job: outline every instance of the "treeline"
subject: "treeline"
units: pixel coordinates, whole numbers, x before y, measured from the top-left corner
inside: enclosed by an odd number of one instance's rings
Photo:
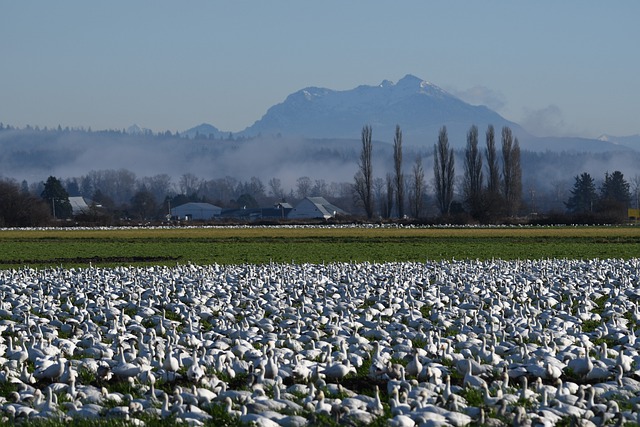
[[[339,206],[353,207],[352,187],[349,183],[328,183],[321,179],[314,180],[307,176],[298,177],[293,188],[285,188],[279,178],[272,178],[265,184],[260,178],[254,177],[247,180],[241,180],[231,177],[206,180],[191,174],[183,174],[176,183],[166,174],[138,178],[132,171],[121,169],[92,171],[80,177],[60,178],[50,176],[46,182],[29,183],[25,180],[20,183],[9,179],[0,180],[2,194],[0,200],[0,226],[33,226],[44,225],[54,220],[73,220],[84,224],[109,225],[166,220],[171,208],[190,202],[205,202],[229,209],[271,207],[276,203],[284,201],[294,204],[307,196],[320,196]],[[89,208],[74,217],[69,198],[78,196],[87,201]],[[34,215],[25,215],[32,210]]]
[[[433,197],[438,216],[435,221],[465,223],[496,223],[532,221],[586,222],[625,222],[628,218],[628,210],[634,200],[637,210],[639,203],[640,178],[637,174],[630,185],[621,172],[606,173],[598,195],[593,178],[586,172],[576,177],[570,197],[562,202],[562,206],[541,213],[536,209],[535,186],[529,183],[530,199],[528,204],[523,195],[523,173],[520,145],[508,126],[501,129],[501,146],[498,152],[494,127],[490,124],[485,133],[486,146],[483,153],[479,146],[478,128],[473,124],[468,131],[466,147],[463,153],[463,175],[456,175],[455,154],[449,144],[446,126],[442,127],[433,148]],[[393,173],[387,173],[384,181],[379,177],[374,179],[372,133],[370,125],[362,128],[362,144],[357,173],[354,177],[354,196],[370,221],[378,214],[384,218],[405,218],[404,212],[408,206],[411,218],[418,219],[423,218],[427,188],[421,153],[417,154],[410,174],[406,177],[403,171],[402,131],[397,125],[394,139],[392,165]],[[556,183],[556,199],[560,199],[560,185]]]
[[[211,203],[228,209],[268,207],[284,200],[292,204],[307,196],[321,196],[358,218],[389,221],[413,221],[428,223],[591,222],[621,222],[627,220],[627,207],[638,207],[640,178],[637,174],[628,181],[618,169],[593,178],[588,172],[574,172],[578,159],[585,164],[601,160],[616,164],[615,154],[607,153],[596,156],[588,153],[543,153],[521,152],[517,137],[506,127],[497,132],[490,125],[482,135],[475,125],[469,128],[465,149],[457,151],[450,147],[446,126],[442,128],[432,149],[420,151],[415,147],[404,150],[401,128],[397,125],[392,147],[386,144],[374,145],[370,126],[362,129],[360,154],[355,148],[352,159],[344,158],[341,163],[350,166],[358,159],[353,182],[329,182],[317,177],[302,176],[284,183],[278,175],[265,180],[255,176],[245,179],[229,176],[207,179],[188,173],[175,178],[165,173],[141,177],[127,169],[100,169],[75,177],[51,177],[45,182],[18,182],[3,178],[0,190],[0,226],[29,226],[42,225],[54,219],[72,219],[71,206],[63,202],[69,197],[82,196],[92,208],[73,219],[84,223],[103,224],[165,220],[171,208],[190,201]],[[337,155],[331,152],[316,163],[327,163]],[[626,155],[633,164],[638,153],[630,152]],[[68,132],[64,128],[39,132]],[[279,173],[288,176],[287,168],[283,166]],[[3,125],[2,131],[12,130]]]
[[[522,173],[519,143],[508,126],[502,128],[501,157],[497,152],[494,127],[490,125],[486,132],[486,147],[483,156],[479,148],[478,129],[475,125],[469,129],[464,157],[464,174],[456,192],[455,151],[450,147],[446,125],[440,129],[437,142],[433,148],[433,198],[439,214],[439,220],[449,221],[456,220],[452,215],[465,222],[493,222],[515,217],[521,213],[522,199]],[[421,153],[416,155],[410,174],[405,176],[403,169],[402,133],[400,126],[396,126],[393,150],[393,173],[387,173],[384,188],[379,197],[380,211],[385,218],[390,218],[395,214],[397,218],[403,218],[406,207],[412,218],[423,219],[427,200],[425,174]],[[373,187],[372,134],[370,125],[362,128],[362,147],[357,172],[354,178],[354,190],[356,198],[365,211],[368,219],[373,219],[376,213]],[[482,159],[486,161],[486,182]]]
[[[126,129],[111,129],[94,131],[90,128],[65,126],[64,128],[60,125],[54,128],[26,125],[21,128],[0,122],[0,132],[5,131],[24,131],[30,133],[36,132],[42,135],[47,135],[54,136],[74,133],[79,135],[86,134],[106,135],[115,137],[122,136],[133,136],[150,139],[158,139],[177,138],[201,140],[215,140],[238,141],[250,140],[254,138],[240,135],[234,135],[230,132],[212,132],[204,134],[197,131],[193,134],[183,132],[167,130],[158,132],[154,132],[149,129],[138,128],[134,131],[129,131]]]

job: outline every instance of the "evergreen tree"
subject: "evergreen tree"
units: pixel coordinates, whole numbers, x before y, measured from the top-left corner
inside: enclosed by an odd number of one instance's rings
[[[593,178],[587,173],[585,172],[580,175],[575,177],[575,181],[573,189],[570,191],[571,195],[565,204],[568,211],[574,213],[592,213],[597,200],[597,196],[595,184]]]
[[[51,209],[52,216],[55,218],[70,218],[73,212],[72,207],[69,201],[69,195],[61,183],[57,178],[50,176],[44,185],[44,189],[41,194],[41,198],[47,201]]]
[[[631,198],[630,187],[629,183],[625,180],[623,174],[618,170],[611,174],[607,173],[600,189],[600,199],[598,205],[598,211],[610,217],[615,218],[620,221],[624,221],[628,216],[627,210],[629,206]]]
[[[605,179],[600,189],[600,196],[602,200],[608,200],[616,202],[622,205],[626,208],[631,200],[630,185],[624,178],[623,174],[619,171],[616,171],[611,174],[607,173],[605,175]]]

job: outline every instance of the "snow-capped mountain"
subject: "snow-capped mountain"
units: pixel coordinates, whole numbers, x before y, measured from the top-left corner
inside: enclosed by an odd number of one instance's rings
[[[640,134],[631,135],[627,136],[616,136],[604,134],[597,138],[598,140],[628,147],[638,151],[640,151]]]
[[[484,145],[486,128],[491,124],[495,127],[496,143],[500,144],[502,127],[507,125],[518,139],[523,150],[535,151],[604,152],[611,151],[640,150],[640,144],[631,137],[618,140],[604,137],[599,139],[559,137],[537,137],[527,133],[519,124],[512,122],[485,106],[469,104],[433,84],[412,75],[407,75],[395,83],[385,79],[377,86],[362,85],[350,90],[339,91],[318,87],[307,87],[289,95],[284,101],[269,108],[262,118],[241,132],[235,133],[233,137],[264,137],[282,136],[290,138],[341,140],[359,140],[362,127],[371,124],[374,140],[392,143],[396,125],[401,127],[403,134],[403,144],[430,150],[436,142],[442,125],[447,127],[450,146],[457,150],[466,147],[466,135],[471,125],[477,125],[479,132],[479,142]],[[230,135],[206,123],[182,133],[192,138],[197,134],[225,138]]]
[[[488,124],[493,124],[498,135],[502,126],[510,126],[515,135],[524,135],[525,131],[517,124],[509,121],[487,107],[471,105],[450,94],[437,86],[412,75],[407,75],[396,83],[386,80],[376,86],[362,85],[350,90],[338,91],[325,88],[309,87],[291,94],[281,103],[269,108],[264,116],[241,133],[247,136],[278,134],[311,138],[359,138],[362,125],[372,125],[373,139],[392,140],[396,125],[400,125],[403,132],[405,144],[430,146],[437,140],[439,129],[443,126],[447,127],[450,144],[454,147],[463,147],[466,143],[466,134],[472,124],[476,124],[482,136]]]

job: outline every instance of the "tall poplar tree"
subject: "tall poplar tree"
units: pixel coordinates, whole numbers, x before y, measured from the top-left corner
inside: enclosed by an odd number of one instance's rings
[[[395,195],[398,217],[403,219],[404,213],[404,175],[402,171],[402,132],[399,125],[397,125],[394,140],[394,144],[393,148],[394,152],[394,169],[395,173],[394,177],[395,189]]]
[[[450,207],[453,200],[454,170],[454,156],[453,149],[449,147],[446,125],[440,129],[437,145],[434,145],[434,172],[436,192],[436,198],[441,215],[448,215],[450,211]]]
[[[355,182],[355,191],[357,199],[362,203],[368,219],[372,219],[374,210],[373,197],[372,152],[372,131],[371,126],[363,126],[361,135],[362,143],[362,148],[358,165],[359,169],[354,178]]]
[[[506,203],[506,213],[510,216],[516,215],[520,206],[522,191],[520,156],[520,150],[517,138],[514,141],[511,129],[506,126],[502,128],[502,149],[503,171],[503,177],[502,184],[503,196]]]
[[[479,217],[482,213],[482,198],[483,184],[482,157],[478,148],[478,130],[477,126],[473,125],[467,134],[467,145],[465,151],[465,172],[463,186],[463,192],[466,206],[473,217]]]

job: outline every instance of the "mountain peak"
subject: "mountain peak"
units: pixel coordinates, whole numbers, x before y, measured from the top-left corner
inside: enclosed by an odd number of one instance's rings
[[[472,124],[482,127],[491,124],[498,126],[511,126],[516,133],[523,134],[520,128],[515,124],[508,121],[485,107],[477,107],[466,103],[436,86],[411,74],[407,74],[396,83],[386,80],[375,86],[362,85],[350,90],[338,91],[324,88],[308,87],[291,94],[282,103],[272,106],[262,118],[243,131],[242,135],[293,135],[314,138],[349,138],[358,135],[359,129],[365,124],[370,123],[378,139],[393,134],[397,124],[401,125],[406,138],[415,142],[430,141],[437,137],[440,128],[445,124],[449,132],[450,140],[465,141],[467,131]]]
[[[423,82],[426,83],[421,79],[413,75],[409,74],[408,74],[398,81],[397,86],[421,86]]]

